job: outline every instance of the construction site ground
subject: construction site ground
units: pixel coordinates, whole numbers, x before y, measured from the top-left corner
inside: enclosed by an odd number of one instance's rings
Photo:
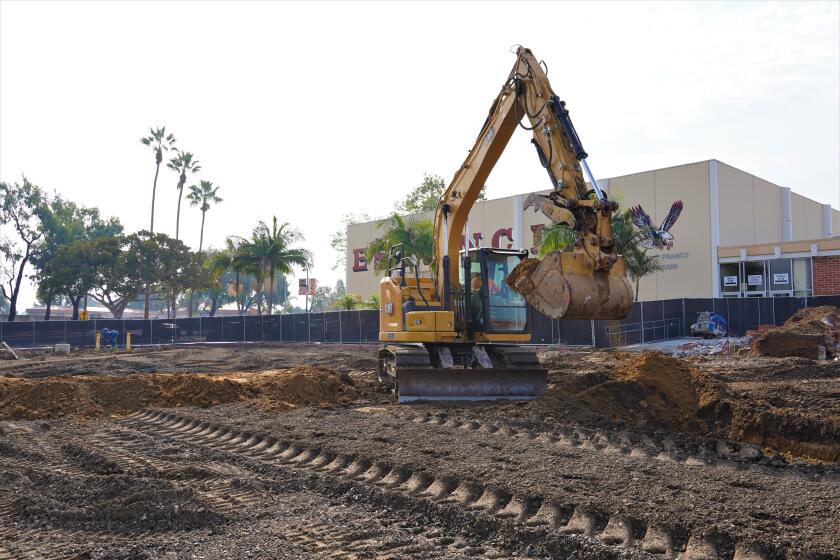
[[[20,360],[0,360],[0,559],[431,558],[558,558],[809,559],[840,558],[840,362],[722,355],[676,359],[659,353],[540,348],[540,359],[549,372],[549,392],[531,402],[397,404],[390,389],[376,382],[376,345],[262,344],[140,348],[130,354],[74,350],[68,357],[43,350],[20,351]]]

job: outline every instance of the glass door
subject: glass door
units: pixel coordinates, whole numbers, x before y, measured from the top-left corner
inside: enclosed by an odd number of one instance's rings
[[[765,261],[746,261],[742,263],[742,277],[744,281],[742,284],[742,293],[743,297],[764,297],[767,295]]]

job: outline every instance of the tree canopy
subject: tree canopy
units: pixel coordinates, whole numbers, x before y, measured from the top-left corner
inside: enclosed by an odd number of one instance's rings
[[[422,182],[408,193],[405,198],[395,204],[395,209],[398,213],[407,214],[418,213],[435,210],[439,200],[445,191],[447,183],[441,176],[425,173]],[[486,200],[485,191],[486,187],[483,187],[478,199],[480,201]]]

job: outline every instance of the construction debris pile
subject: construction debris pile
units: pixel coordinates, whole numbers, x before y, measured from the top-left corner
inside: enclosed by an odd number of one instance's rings
[[[840,355],[840,309],[832,305],[801,309],[793,314],[783,325],[769,328],[760,333],[752,340],[751,347],[755,355],[775,357],[800,357],[812,359],[832,359]]]
[[[750,338],[746,337],[734,337],[714,339],[699,339],[690,341],[680,345],[672,354],[675,357],[683,357],[697,355],[714,355],[718,354],[729,355],[737,354],[749,344]]]

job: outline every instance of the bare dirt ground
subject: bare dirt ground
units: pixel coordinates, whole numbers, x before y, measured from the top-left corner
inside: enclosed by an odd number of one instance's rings
[[[375,383],[375,346],[277,345],[140,349],[131,354],[76,353],[60,357],[44,351],[22,351],[20,361],[0,361],[0,560],[54,558],[553,558],[816,559],[840,557],[840,365],[802,358],[706,357],[678,360],[660,354],[542,349],[541,360],[550,369],[550,389],[542,399],[526,403],[469,403],[397,405],[387,388]]]

